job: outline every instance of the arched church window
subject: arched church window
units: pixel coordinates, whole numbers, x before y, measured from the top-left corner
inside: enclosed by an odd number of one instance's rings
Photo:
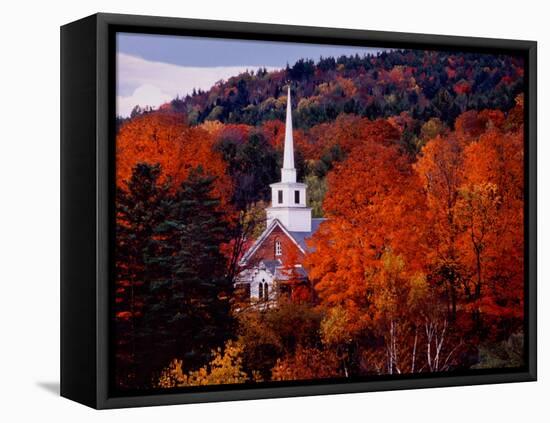
[[[263,293],[264,286],[263,279],[262,282],[259,283],[259,298],[260,300],[263,299],[264,291]]]
[[[269,295],[269,288],[267,283],[268,282],[264,283],[264,300],[267,301],[268,301]]]
[[[277,256],[281,256],[282,254],[282,246],[280,241],[278,240],[276,240],[275,243],[275,255]]]

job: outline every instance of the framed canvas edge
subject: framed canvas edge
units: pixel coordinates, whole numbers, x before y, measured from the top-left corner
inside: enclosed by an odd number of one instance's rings
[[[258,399],[410,389],[416,389],[533,381],[537,380],[537,216],[537,155],[537,92],[537,43],[533,41],[499,39],[377,31],[296,26],[133,15],[97,13],[97,61],[96,65],[97,85],[97,139],[97,277],[96,294],[97,311],[96,368],[97,409]],[[109,256],[110,243],[109,224],[109,165],[112,153],[109,143],[112,127],[110,115],[113,111],[110,96],[115,87],[108,76],[114,69],[114,64],[110,61],[109,34],[111,29],[120,26],[146,27],[153,31],[161,29],[175,30],[205,30],[225,36],[240,34],[262,37],[268,36],[297,37],[346,42],[354,39],[363,42],[388,42],[404,45],[430,45],[436,48],[468,48],[524,51],[528,65],[528,107],[526,111],[526,174],[527,247],[526,285],[528,289],[526,312],[529,322],[527,329],[527,371],[473,375],[425,377],[416,379],[338,383],[295,386],[268,387],[189,393],[165,393],[153,395],[114,397],[109,395],[108,340]]]
[[[96,237],[97,207],[95,177],[97,172],[96,155],[96,140],[97,68],[96,64],[97,50],[96,36],[97,32],[97,16],[93,15],[62,27],[60,31],[60,179],[60,355],[60,395],[89,406],[96,406],[97,400],[97,323],[97,306]]]
[[[436,377],[406,380],[379,381],[344,383],[319,384],[306,386],[280,387],[248,388],[237,390],[223,390],[208,392],[184,393],[164,393],[153,395],[114,397],[106,398],[98,402],[98,409],[107,409],[129,407],[137,407],[216,402],[265,399],[308,396],[362,393],[416,389],[441,388],[508,383],[529,382],[537,379],[528,372],[519,372],[518,373],[471,376]]]

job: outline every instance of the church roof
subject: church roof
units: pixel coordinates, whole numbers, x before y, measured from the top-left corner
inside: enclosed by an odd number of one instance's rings
[[[280,260],[262,260],[258,266],[265,268],[268,272],[272,274],[275,279],[280,281],[284,281],[289,279],[289,275],[287,270]],[[294,274],[298,276],[303,278],[307,278],[307,273],[302,266],[297,266],[295,269]]]
[[[280,227],[287,236],[305,253],[306,250],[302,247],[285,227],[278,219],[274,219],[271,223],[249,249],[246,251],[241,259],[242,264],[246,263],[247,261],[254,253],[260,246],[269,235],[276,227]]]
[[[273,275],[275,275],[276,271],[277,268],[281,266],[281,261],[279,260],[262,260],[262,262],[268,271]]]
[[[276,272],[274,276],[276,280],[281,281],[285,281],[289,279],[290,279],[290,277],[289,272],[283,267],[285,266],[279,266],[276,270]],[[296,276],[298,276],[302,278],[307,278],[307,273],[304,268],[300,266],[301,267],[296,267],[294,271]]]
[[[308,251],[309,249],[306,244],[306,239],[311,237],[317,230],[322,222],[326,220],[326,218],[311,218],[311,232],[304,232],[288,231],[294,239],[300,246],[304,251]]]
[[[241,264],[244,264],[255,252],[273,230],[275,227],[279,226],[300,249],[305,253],[311,248],[307,248],[306,239],[310,238],[318,229],[321,223],[327,219],[324,218],[312,218],[311,231],[307,232],[288,231],[285,227],[279,220],[275,219],[270,226],[266,228],[266,229],[254,243],[244,254],[241,260]],[[270,267],[275,266],[275,264],[280,265],[279,261],[264,260],[264,263],[270,272],[273,273]]]

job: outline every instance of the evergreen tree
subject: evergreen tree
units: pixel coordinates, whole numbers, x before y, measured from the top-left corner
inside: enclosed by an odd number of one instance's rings
[[[173,198],[168,219],[158,227],[156,242],[161,253],[155,261],[161,270],[160,277],[151,285],[155,304],[154,311],[149,315],[150,326],[155,328],[157,349],[155,359],[155,365],[158,370],[174,358],[183,359],[183,366],[187,370],[199,367],[210,360],[211,350],[222,346],[231,333],[230,299],[232,292],[232,282],[225,277],[226,264],[224,257],[220,251],[220,245],[227,240],[225,223],[219,207],[219,200],[212,197],[212,184],[215,178],[205,175],[200,166],[192,171]]]
[[[117,337],[116,354],[117,379],[121,385],[133,388],[142,386],[148,383],[146,379],[148,332],[144,324],[144,318],[149,300],[149,282],[155,278],[156,269],[149,265],[150,258],[156,254],[151,242],[155,229],[166,217],[165,203],[168,190],[168,186],[159,186],[157,182],[161,171],[160,165],[139,164],[134,168],[126,189],[118,187],[116,195],[116,214],[117,218],[115,260],[116,269],[115,316]]]
[[[240,209],[244,209],[251,204],[261,200],[265,200],[269,199],[270,191],[269,185],[277,180],[280,165],[278,163],[278,154],[261,133],[252,133],[245,144],[235,140],[227,139],[223,139],[218,142],[216,149],[222,154],[224,159],[229,165],[228,171],[234,182],[235,189],[233,197],[233,203]]]

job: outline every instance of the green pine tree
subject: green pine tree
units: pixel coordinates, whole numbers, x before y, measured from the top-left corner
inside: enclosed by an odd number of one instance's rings
[[[222,345],[231,334],[232,320],[230,314],[230,303],[232,284],[225,274],[226,266],[225,259],[220,250],[220,245],[227,240],[227,230],[222,213],[219,209],[219,200],[212,197],[212,184],[215,178],[205,175],[201,167],[191,171],[187,180],[182,183],[171,204],[169,218],[158,227],[157,242],[161,254],[156,261],[162,270],[161,277],[152,284],[154,296],[157,300],[154,314],[150,318],[157,322],[154,326],[164,341],[161,348],[157,350],[157,359],[161,359],[161,368],[174,358],[182,359],[185,370],[200,367],[209,361],[211,350]]]
[[[132,388],[140,387],[148,384],[147,370],[148,360],[148,332],[144,318],[149,302],[149,282],[156,278],[156,268],[150,265],[150,257],[155,256],[154,245],[151,241],[156,228],[166,219],[166,203],[168,190],[168,186],[159,186],[158,181],[161,170],[159,165],[137,164],[125,189],[118,187],[116,195],[116,239],[115,258],[116,276],[115,299],[116,361],[116,378],[118,386]]]

